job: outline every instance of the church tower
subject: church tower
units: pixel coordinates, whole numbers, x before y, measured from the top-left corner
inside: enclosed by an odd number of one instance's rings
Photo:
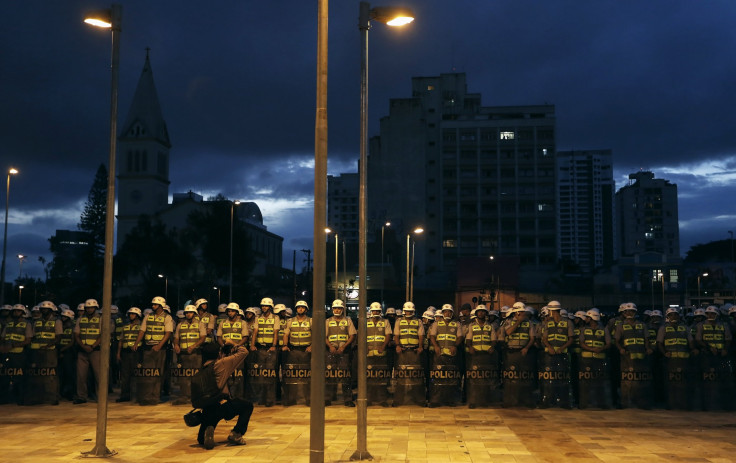
[[[168,205],[169,170],[169,154],[171,146],[167,129],[160,106],[153,78],[148,51],[147,51],[144,66],[131,105],[119,136],[117,163],[118,193],[118,205],[117,248],[120,249],[128,234],[137,224],[139,216],[143,214],[153,216]]]

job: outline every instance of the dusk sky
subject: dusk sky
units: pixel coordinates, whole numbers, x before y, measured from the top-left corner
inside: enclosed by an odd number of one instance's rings
[[[628,174],[644,168],[678,185],[681,252],[683,256],[693,244],[728,238],[728,230],[736,230],[736,57],[736,2],[728,0],[702,2],[669,0],[552,1],[494,0],[403,0],[415,11],[416,22],[399,30],[374,23],[370,33],[369,135],[378,135],[378,120],[388,114],[388,99],[411,97],[411,77],[465,71],[470,92],[481,94],[483,106],[552,104],[556,106],[558,150],[612,149],[617,188],[626,185]],[[290,268],[293,249],[312,248],[312,218],[317,14],[317,0],[235,1],[124,1],[120,72],[119,120],[124,121],[149,47],[153,73],[172,144],[170,194],[192,190],[206,197],[221,193],[230,198],[257,202],[269,230],[284,237],[284,265]],[[110,90],[110,32],[82,24],[85,11],[109,7],[109,2],[72,0],[58,1],[25,0],[3,3],[0,23],[0,166],[20,169],[11,181],[6,281],[18,277],[18,253],[30,256],[22,271],[32,276],[43,276],[39,255],[51,260],[48,239],[58,229],[75,229],[98,165],[107,162]],[[333,0],[330,5],[329,56],[329,173],[356,172],[359,146],[360,51],[357,0]]]

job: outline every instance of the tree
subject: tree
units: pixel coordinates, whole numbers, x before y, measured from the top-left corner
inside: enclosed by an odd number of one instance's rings
[[[106,216],[108,172],[104,164],[100,164],[97,171],[80,219],[78,226],[79,229],[89,234],[90,238],[90,245],[93,249],[94,254],[102,256],[104,252],[105,236]]]

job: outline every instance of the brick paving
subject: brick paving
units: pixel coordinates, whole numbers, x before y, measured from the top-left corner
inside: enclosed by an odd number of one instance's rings
[[[730,413],[627,410],[596,411],[562,410],[489,409],[400,407],[396,408],[368,407],[368,450],[377,462],[443,463],[457,462],[736,462],[736,415]],[[309,408],[303,406],[266,408],[256,407],[246,438],[247,446],[229,446],[224,442],[233,423],[222,422],[215,433],[216,447],[209,452],[196,445],[196,428],[186,428],[181,418],[190,408],[166,403],[150,407],[110,403],[108,415],[107,446],[116,453],[111,462],[283,462],[296,463],[309,461]],[[13,405],[0,405],[1,462],[64,462],[83,460],[81,452],[93,449],[96,429],[96,404],[73,405],[64,401],[58,406],[21,407]],[[324,461],[329,462],[347,462],[356,449],[356,409],[333,405],[326,408],[325,445]]]

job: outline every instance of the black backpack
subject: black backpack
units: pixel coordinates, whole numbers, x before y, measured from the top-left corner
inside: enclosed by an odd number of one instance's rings
[[[192,377],[191,384],[191,403],[194,408],[204,408],[217,404],[224,396],[222,390],[218,387],[214,369],[214,361],[199,369],[199,371]]]

